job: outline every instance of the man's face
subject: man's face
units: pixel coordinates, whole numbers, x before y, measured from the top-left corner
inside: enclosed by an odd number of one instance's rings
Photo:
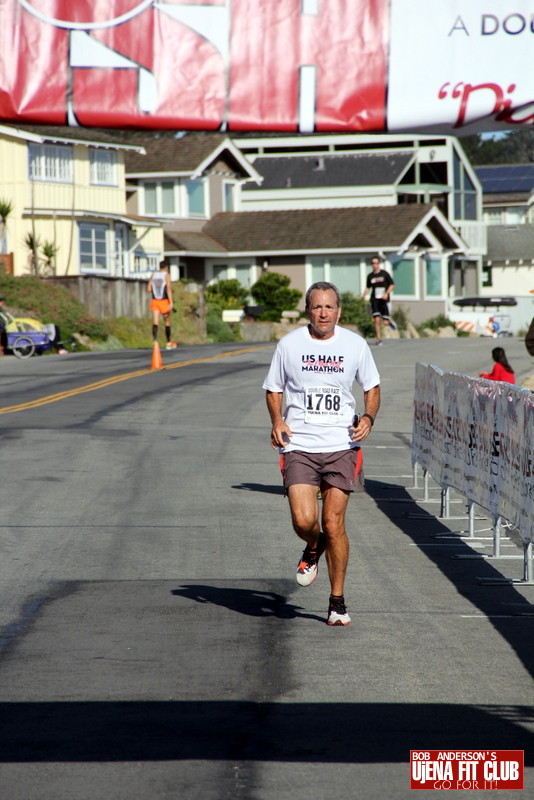
[[[334,329],[339,320],[341,312],[341,307],[337,303],[336,293],[331,289],[324,291],[316,289],[310,295],[307,313],[310,323],[310,332],[313,338],[322,339],[331,338],[334,334]]]
[[[380,269],[380,261],[377,259],[372,259],[371,261],[371,265],[373,269],[374,272],[378,272]]]

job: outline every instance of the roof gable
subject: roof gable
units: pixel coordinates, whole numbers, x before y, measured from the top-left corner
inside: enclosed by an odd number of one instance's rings
[[[262,189],[307,188],[334,186],[368,186],[395,185],[415,158],[414,153],[409,151],[398,151],[385,153],[339,154],[334,155],[320,154],[295,156],[257,157],[254,161],[254,166],[263,176]],[[258,187],[247,187],[254,190]]]
[[[229,170],[243,178],[261,181],[261,176],[236,146],[223,134],[197,134],[193,133],[177,137],[148,138],[141,141],[147,154],[143,156],[133,153],[128,154],[126,158],[126,172],[129,177],[154,174],[160,175],[164,174],[197,177],[207,172],[213,164],[223,161],[228,165]]]

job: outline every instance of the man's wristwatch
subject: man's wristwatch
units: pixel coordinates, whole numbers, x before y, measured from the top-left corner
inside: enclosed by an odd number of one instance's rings
[[[367,417],[370,421],[372,426],[374,425],[375,419],[372,415],[366,412],[361,415],[363,417]]]

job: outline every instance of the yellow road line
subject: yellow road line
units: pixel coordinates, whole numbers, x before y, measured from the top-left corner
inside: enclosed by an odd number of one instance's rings
[[[0,408],[0,414],[12,413],[39,407],[84,393],[97,390],[125,380],[161,371],[146,368],[101,380],[78,388],[61,392],[16,405]],[[273,346],[270,344],[241,349],[208,357],[173,363],[166,366],[162,370],[168,370],[244,354]]]

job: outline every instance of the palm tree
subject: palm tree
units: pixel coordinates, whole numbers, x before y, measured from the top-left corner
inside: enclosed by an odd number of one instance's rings
[[[39,257],[40,239],[29,232],[26,236],[24,242],[30,252],[29,257],[30,274],[39,275]]]
[[[59,248],[49,241],[45,241],[41,247],[41,251],[43,256],[42,273],[49,276],[55,275],[56,269],[56,256]]]
[[[5,254],[7,251],[6,222],[13,209],[13,205],[11,201],[3,199],[0,199],[0,254]]]

